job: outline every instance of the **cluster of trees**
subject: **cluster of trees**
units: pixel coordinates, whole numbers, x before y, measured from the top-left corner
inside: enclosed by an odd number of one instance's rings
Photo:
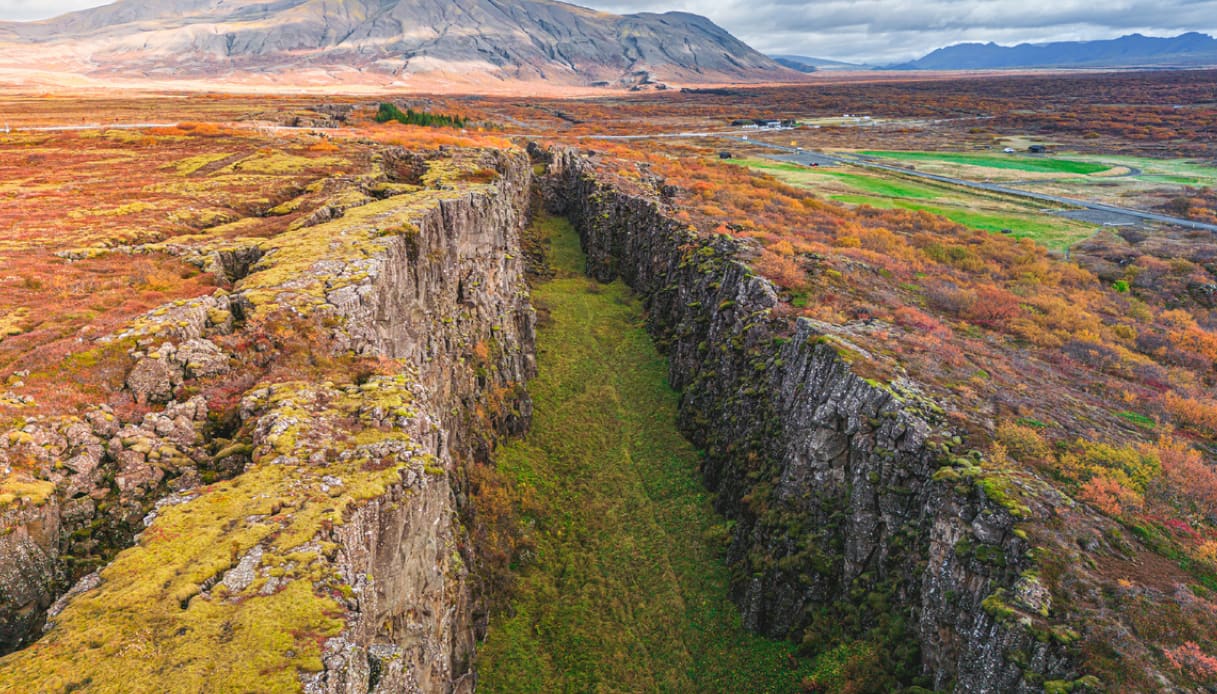
[[[391,103],[381,103],[375,116],[376,122],[383,123],[394,121],[402,124],[426,127],[442,127],[463,128],[467,126],[468,121],[458,115],[437,114],[424,111],[415,111],[409,107],[404,113],[395,105]]]

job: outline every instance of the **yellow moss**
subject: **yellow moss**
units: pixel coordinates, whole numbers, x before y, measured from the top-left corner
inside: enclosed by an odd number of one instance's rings
[[[290,214],[298,209],[301,205],[303,201],[301,197],[297,197],[280,204],[272,208],[268,211],[268,215],[277,216],[281,216]]]
[[[475,156],[476,150],[468,153],[460,152],[451,157],[432,159],[427,162],[427,170],[421,177],[423,184],[428,188],[447,188],[459,185],[469,177],[483,170],[479,158]]]
[[[352,165],[349,160],[339,157],[305,157],[288,154],[280,151],[265,153],[259,153],[236,162],[226,169],[235,172],[272,175],[294,174],[314,169],[323,169],[327,171],[333,171]]]
[[[55,490],[55,485],[48,481],[32,479],[18,473],[14,473],[0,480],[0,509],[7,507],[19,500],[35,505],[40,505],[46,502],[53,494]]]
[[[22,334],[26,329],[25,322],[30,313],[30,309],[26,307],[19,307],[0,316],[0,342],[6,337]]]
[[[321,670],[321,643],[343,630],[342,609],[330,595],[350,593],[323,558],[337,551],[334,544],[315,542],[328,523],[340,523],[343,511],[386,491],[409,465],[421,470],[423,455],[407,463],[370,465],[358,456],[328,456],[325,463],[272,464],[264,454],[239,478],[204,488],[197,499],[164,509],[142,536],[138,545],[119,554],[101,573],[101,586],[76,598],[55,620],[56,626],[34,646],[0,659],[0,681],[15,691],[59,691],[87,681],[93,691],[298,691],[300,673]],[[372,442],[402,435],[378,430],[359,416],[381,395],[409,402],[409,390],[405,378],[383,378],[372,395],[355,387],[331,389],[304,383],[278,384],[259,406],[303,420],[299,454],[328,445],[355,451],[353,440],[333,440],[332,427],[355,428],[358,440]],[[286,581],[277,591],[263,595],[268,580],[262,575],[243,591],[230,594],[222,587],[207,594],[201,590],[239,562],[257,544],[263,548],[262,569]],[[335,496],[320,494],[323,476],[342,479]]]
[[[400,183],[381,182],[369,186],[369,190],[388,196],[405,194],[417,192],[424,189],[420,186],[412,184]]]
[[[124,144],[143,144],[149,141],[149,136],[137,130],[115,129],[111,130],[104,130],[100,135],[108,140]],[[158,139],[169,141],[182,138],[177,138],[159,137]]]
[[[231,223],[237,220],[237,216],[229,210],[220,208],[205,208],[201,209],[188,208],[171,212],[168,216],[170,222],[200,228],[209,228]]]
[[[161,168],[170,168],[180,175],[186,176],[194,173],[200,169],[208,165],[228,158],[232,154],[225,152],[212,152],[189,157],[169,164]]]
[[[8,439],[10,446],[25,445],[33,443],[33,437],[29,434],[22,431],[14,430],[8,432]]]
[[[239,288],[254,306],[279,303],[280,287],[290,282],[293,308],[306,314],[324,302],[325,293],[360,280],[360,276],[355,275],[339,278],[310,272],[310,268],[320,260],[356,260],[369,257],[391,242],[381,230],[417,228],[417,221],[441,200],[453,198],[486,186],[463,184],[462,190],[430,190],[373,201],[347,209],[343,217],[318,225],[293,229],[272,238],[261,240],[260,245],[267,255],[254,267],[254,272],[240,282]]]
[[[223,325],[227,323],[232,319],[232,314],[228,310],[218,309],[209,309],[207,313],[207,319],[210,324],[215,325]]]

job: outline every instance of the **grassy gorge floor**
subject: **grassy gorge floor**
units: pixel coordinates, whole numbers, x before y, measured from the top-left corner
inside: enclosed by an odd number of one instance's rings
[[[713,510],[697,473],[698,455],[674,427],[677,396],[665,383],[666,366],[642,326],[642,308],[622,282],[601,285],[583,275],[584,261],[576,235],[565,220],[542,219],[539,231],[545,235],[555,278],[535,288],[534,301],[545,316],[538,339],[539,375],[529,386],[536,403],[532,431],[498,452],[499,470],[535,492],[541,508],[536,530],[537,560],[523,572],[509,614],[492,619],[488,638],[479,651],[479,690],[489,692],[796,691],[814,664],[792,659],[793,645],[759,638],[742,630],[737,610],[727,599],[728,572],[720,557],[727,528]]]

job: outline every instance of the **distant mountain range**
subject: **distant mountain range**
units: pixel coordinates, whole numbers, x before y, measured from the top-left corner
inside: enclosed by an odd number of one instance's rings
[[[892,66],[888,69],[913,70],[959,70],[1027,68],[1182,67],[1217,64],[1217,39],[1204,34],[1192,32],[1169,38],[1147,37],[1138,33],[1108,40],[1024,44],[1008,47],[995,44],[965,43],[938,49],[917,60]]]
[[[689,83],[774,81],[798,77],[702,16],[679,12],[616,15],[549,0],[120,0],[116,3],[39,22],[0,22],[0,68],[24,68],[100,76],[203,79],[232,74],[275,75],[309,74],[408,82],[417,76],[466,82],[542,82],[589,86],[633,86],[666,82]]]
[[[795,55],[770,55],[778,64],[802,72],[809,72],[835,70],[866,70],[871,68],[865,65],[818,58]]]

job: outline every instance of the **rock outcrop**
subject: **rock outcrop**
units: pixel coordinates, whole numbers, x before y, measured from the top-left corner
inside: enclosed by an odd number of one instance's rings
[[[1047,615],[1047,597],[1035,580],[1026,536],[1017,526],[1026,515],[1048,511],[1019,507],[961,451],[952,453],[950,436],[937,426],[932,404],[856,376],[840,353],[848,348],[803,319],[794,324],[775,317],[777,291],[738,260],[747,250],[731,238],[701,238],[670,216],[656,200],[624,193],[597,179],[592,167],[570,150],[559,150],[550,165],[545,195],[553,211],[570,216],[582,236],[590,274],[603,281],[620,277],[644,297],[651,332],[670,357],[670,383],[681,391],[680,425],[706,455],[702,470],[720,511],[735,522],[728,558],[734,572],[733,594],[747,626],[775,637],[869,639],[892,649],[884,658],[908,662],[925,686],[971,692],[1039,691],[1045,681],[1068,682],[1081,678],[1076,664],[1059,640],[1037,638],[1031,624]]]
[[[122,676],[101,657],[86,672],[57,661],[79,657],[87,611],[131,599],[130,589],[153,590],[109,648],[136,638],[158,640],[189,683],[195,657],[178,635],[192,631],[205,650],[212,616],[230,614],[214,627],[231,636],[274,599],[307,627],[288,632],[298,646],[276,651],[277,667],[312,692],[469,691],[480,610],[469,581],[473,557],[462,525],[464,466],[486,458],[497,436],[526,428],[532,410],[522,384],[534,371],[534,314],[529,304],[519,239],[530,201],[531,166],[524,155],[485,152],[473,163],[498,175],[492,183],[461,184],[459,166],[442,159],[436,189],[393,196],[269,240],[241,261],[234,291],[164,307],[112,339],[134,343],[124,384],[136,403],[152,409],[139,424],[124,424],[105,406],[80,417],[33,418],[0,440],[0,464],[32,468],[38,481],[25,497],[0,501],[9,533],[0,539],[0,649],[13,650],[38,636],[48,608],[78,578],[83,577],[55,608],[37,652],[23,651],[0,660],[0,681],[46,684],[38,673],[71,671],[100,683]],[[377,360],[405,371],[395,378],[373,375],[351,386],[274,380],[252,385],[233,421],[219,422],[203,397],[178,400],[194,383],[225,378],[240,356],[224,348],[267,327],[282,331],[298,323],[326,330],[310,348]],[[220,534],[205,546],[166,544],[201,514],[213,514],[205,532]],[[142,688],[163,689],[165,672],[136,666],[127,673]],[[141,565],[179,567],[154,581]],[[159,610],[176,599],[182,611],[166,618]],[[136,544],[98,572],[92,572],[134,540]]]

